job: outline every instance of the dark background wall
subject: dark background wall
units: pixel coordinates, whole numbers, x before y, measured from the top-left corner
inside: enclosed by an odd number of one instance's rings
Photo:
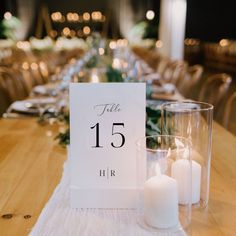
[[[187,16],[186,33],[186,37],[198,38],[205,41],[217,41],[223,38],[229,38],[236,39],[236,0],[187,0]]]
[[[187,14],[186,33],[186,37],[198,38],[204,41],[217,41],[223,38],[236,39],[236,0],[187,0]],[[76,11],[80,13],[86,11],[99,10],[106,14],[108,5],[115,1],[120,1],[118,0],[47,0],[46,2],[49,8],[50,12],[59,11],[66,13],[70,11]],[[159,20],[160,0],[130,0],[133,6],[135,12],[143,11],[142,17],[145,18],[145,13],[148,8],[154,8],[157,16],[156,20]],[[6,10],[10,10],[13,14],[17,14],[17,4],[18,0],[0,0],[0,18]],[[44,2],[39,0],[31,0],[39,3]],[[37,14],[38,9],[32,9]]]

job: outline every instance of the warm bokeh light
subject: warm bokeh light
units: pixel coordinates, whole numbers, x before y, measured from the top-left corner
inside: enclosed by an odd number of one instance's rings
[[[12,14],[9,12],[5,12],[4,17],[6,20],[10,20],[12,18]]]
[[[86,35],[90,34],[91,30],[89,26],[85,26],[83,29],[83,33]]]
[[[102,20],[102,13],[99,11],[94,11],[93,13],[92,11],[91,17],[92,15],[92,19],[95,21],[99,21]]]
[[[74,13],[70,12],[68,13],[67,13],[66,17],[68,21],[73,21],[73,14]]]
[[[153,20],[155,16],[155,12],[152,10],[148,10],[146,13],[146,18],[149,20]]]
[[[33,63],[32,62],[30,66],[32,70],[37,70],[38,68],[38,64],[34,62]]]
[[[116,41],[111,41],[109,44],[110,49],[112,49],[112,50],[116,48],[117,44],[116,45]]]
[[[79,15],[76,13],[69,12],[68,14],[67,12],[67,20],[70,22],[74,22],[79,21]]]
[[[24,70],[28,70],[29,69],[29,65],[28,62],[24,62],[22,63],[22,67]]]
[[[62,32],[64,34],[62,35],[69,36],[70,34],[70,29],[67,27],[65,27]]]
[[[220,39],[220,43],[219,41],[220,46],[224,47],[229,46],[230,42],[230,41],[226,39],[222,39],[221,41]]]
[[[99,81],[99,77],[97,73],[96,72],[92,72],[91,78],[91,82],[94,83],[98,83]]]
[[[121,67],[121,63],[120,59],[116,58],[114,58],[112,63],[112,67],[115,69],[120,69]]]
[[[156,41],[156,48],[161,48],[163,46],[163,42],[161,40],[157,40],[159,41]]]
[[[105,51],[104,48],[99,48],[98,51],[100,55],[104,55]]]
[[[73,13],[73,21],[78,21],[79,19],[79,15],[77,13]]]
[[[61,21],[63,16],[62,16],[61,12],[55,12],[51,14],[51,19],[56,22],[59,21]]]
[[[83,20],[85,21],[89,21],[90,19],[90,14],[88,12],[84,12],[86,13],[83,13]]]
[[[190,46],[195,46],[200,44],[200,41],[196,39],[190,38],[188,38],[184,40],[185,45]]]
[[[121,39],[117,40],[117,46],[120,47],[126,47],[128,44],[128,40],[126,39]]]
[[[22,50],[26,51],[30,50],[31,47],[29,42],[27,41],[18,41],[16,44],[17,48],[21,49]]]

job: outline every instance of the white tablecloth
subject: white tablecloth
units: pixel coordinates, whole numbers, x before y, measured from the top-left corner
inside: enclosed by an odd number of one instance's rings
[[[137,224],[137,214],[135,210],[130,210],[108,209],[103,210],[99,209],[71,209],[69,202],[69,165],[67,160],[64,165],[64,172],[61,181],[55,190],[51,198],[42,211],[37,222],[31,231],[30,236],[96,236],[138,236],[161,235],[169,236],[174,234],[154,234],[143,229]],[[183,231],[179,235],[186,235]]]

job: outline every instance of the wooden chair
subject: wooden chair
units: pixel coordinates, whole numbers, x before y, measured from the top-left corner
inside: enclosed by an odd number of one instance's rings
[[[31,75],[32,75],[34,79],[36,84],[39,85],[41,85],[45,83],[44,79],[43,78],[41,72],[40,74],[39,64],[35,62],[32,62],[30,65],[30,69]]]
[[[8,93],[7,93],[5,89],[2,85],[3,85],[1,77],[0,78],[0,115],[1,117],[3,113],[6,112],[7,108],[10,106],[11,102],[11,100]]]
[[[217,74],[210,76],[207,80],[203,85],[200,91],[198,99],[200,100],[198,101],[202,101],[210,103],[214,106],[215,110],[219,109],[218,108],[219,103],[220,103],[226,94],[228,90],[232,80],[231,76],[227,74],[223,73],[224,74]]]
[[[200,65],[195,65],[190,67],[189,67],[187,72],[183,77],[183,78],[177,85],[178,89],[183,96],[190,99],[192,91],[196,85],[197,85],[200,80],[201,77],[203,73],[203,67]]]
[[[48,67],[46,63],[42,61],[41,60],[38,64],[39,66],[39,70],[45,84],[46,83],[49,81],[49,71]]]
[[[188,66],[186,62],[182,61],[170,61],[167,65],[163,72],[161,74],[162,80],[168,83],[177,84],[178,82],[178,81],[182,80],[182,79],[186,72]]]
[[[1,87],[5,92],[9,98],[10,102],[14,102],[14,101],[23,99],[28,96],[28,94],[23,80],[19,72],[15,70],[12,68],[2,68],[1,66],[0,71],[0,79]]]
[[[233,133],[236,135],[236,102],[236,92],[234,92],[228,99],[226,103],[225,108],[223,120],[223,126],[228,129]]]
[[[171,62],[170,59],[164,58],[162,58],[157,65],[156,70],[156,72],[162,76],[164,73],[166,69]]]

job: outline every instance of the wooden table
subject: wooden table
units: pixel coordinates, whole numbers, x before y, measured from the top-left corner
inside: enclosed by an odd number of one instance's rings
[[[27,235],[35,223],[41,211],[53,192],[61,177],[63,164],[66,158],[66,150],[59,146],[54,139],[55,136],[58,131],[58,127],[46,126],[39,126],[35,119],[2,119],[0,122],[0,219],[0,236],[18,236]],[[202,236],[207,235],[216,236],[221,235],[230,236],[236,235],[236,138],[218,124],[214,122],[213,145],[213,151],[211,173],[211,177],[210,200],[208,208],[203,211],[194,211],[191,227],[192,235]]]

